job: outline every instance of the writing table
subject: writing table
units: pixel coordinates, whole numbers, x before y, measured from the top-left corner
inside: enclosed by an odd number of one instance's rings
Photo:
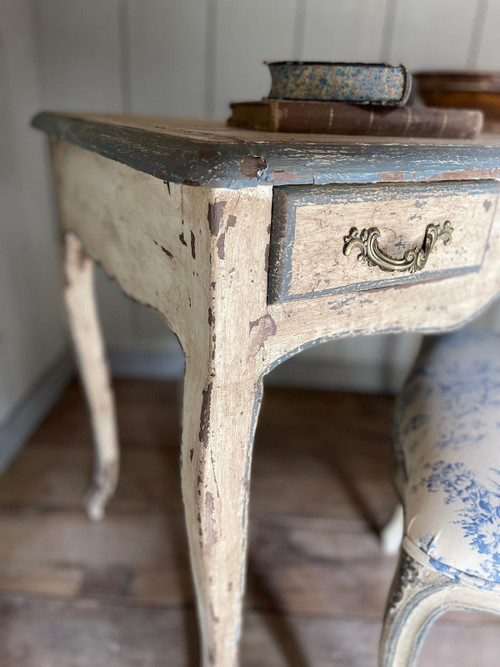
[[[203,666],[233,667],[237,664],[245,574],[250,473],[254,433],[262,397],[262,378],[275,366],[305,348],[335,338],[407,331],[436,332],[460,326],[490,303],[500,289],[500,218],[497,210],[500,140],[486,136],[479,140],[397,139],[273,134],[234,129],[215,123],[140,117],[40,113],[32,123],[50,137],[61,224],[65,237],[65,293],[72,333],[89,402],[96,444],[96,473],[88,505],[91,516],[100,517],[117,481],[118,453],[114,407],[92,288],[92,264],[97,261],[130,297],[159,310],[178,337],[185,355],[182,451],[182,486],[202,640]],[[341,432],[341,425],[332,424],[332,437]]]

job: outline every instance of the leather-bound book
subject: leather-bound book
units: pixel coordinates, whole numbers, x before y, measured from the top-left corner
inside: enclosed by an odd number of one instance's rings
[[[325,102],[279,100],[269,99],[257,102],[231,103],[232,115],[228,122],[231,126],[280,132],[407,137],[430,137],[476,139],[483,127],[483,115],[481,111],[474,110],[425,107],[386,107]]]
[[[355,104],[365,104],[399,106],[404,106],[408,101],[411,90],[412,76],[403,65],[393,65],[382,63],[303,62],[297,61],[282,61],[280,62],[267,62],[272,80],[269,98],[279,99],[339,102]]]

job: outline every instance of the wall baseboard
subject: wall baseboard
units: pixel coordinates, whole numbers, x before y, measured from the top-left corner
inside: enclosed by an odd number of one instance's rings
[[[350,391],[360,393],[396,393],[400,389],[408,370],[407,364],[387,364],[376,360],[371,364],[364,363],[360,364],[347,363],[336,360],[302,360],[300,356],[291,359],[273,370],[266,378],[266,384],[270,386],[284,386],[325,390]],[[184,359],[178,347],[167,349],[163,352],[152,352],[124,350],[112,350],[109,354],[110,364],[113,375],[117,377],[129,377],[152,378],[170,380],[181,380],[184,372]]]
[[[308,360],[304,361],[297,357],[286,362],[266,376],[266,385],[370,393],[394,393],[398,391],[407,371],[407,367],[377,363],[359,365],[331,360],[321,362]],[[0,473],[4,471],[60,397],[75,374],[75,364],[69,352],[58,360],[37,384],[0,429]],[[114,377],[149,378],[169,380],[181,380],[184,372],[184,360],[180,350],[173,347],[162,352],[151,352],[127,350],[109,350],[109,362]]]
[[[385,363],[375,360],[372,364],[363,363],[343,362],[337,359],[330,359],[322,361],[312,360],[302,360],[298,357],[289,360],[272,371],[266,378],[266,383],[271,386],[283,386],[316,390],[337,391],[343,391],[359,393],[395,394],[399,392],[408,372],[408,364]]]
[[[0,427],[0,473],[6,469],[12,460],[25,444],[31,435],[57,402],[75,374],[75,365],[71,355],[67,353],[57,360],[36,384],[25,398]]]
[[[128,349],[124,350],[114,349],[109,350],[108,357],[112,375],[117,377],[145,378],[171,380],[178,380],[183,378],[184,372],[184,358],[180,349],[177,345],[173,345],[162,351],[152,351],[132,350]]]

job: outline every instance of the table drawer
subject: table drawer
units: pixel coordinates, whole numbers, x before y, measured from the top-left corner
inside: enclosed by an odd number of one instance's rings
[[[268,301],[274,302],[376,288],[396,284],[434,279],[479,270],[482,263],[495,210],[500,184],[495,181],[455,182],[362,185],[294,186],[275,188],[274,194],[269,267]]]

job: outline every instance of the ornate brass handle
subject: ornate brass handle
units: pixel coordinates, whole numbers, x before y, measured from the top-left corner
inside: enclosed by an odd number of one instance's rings
[[[396,271],[413,273],[424,268],[431,252],[435,250],[436,242],[441,239],[444,245],[451,243],[453,228],[448,220],[441,225],[429,224],[426,229],[422,247],[407,250],[401,258],[391,257],[378,247],[378,239],[380,232],[377,227],[363,229],[360,234],[356,227],[351,228],[349,234],[344,237],[344,244],[343,253],[347,256],[355,249],[359,249],[358,261],[362,261],[371,266],[377,266],[383,271],[392,272]]]

